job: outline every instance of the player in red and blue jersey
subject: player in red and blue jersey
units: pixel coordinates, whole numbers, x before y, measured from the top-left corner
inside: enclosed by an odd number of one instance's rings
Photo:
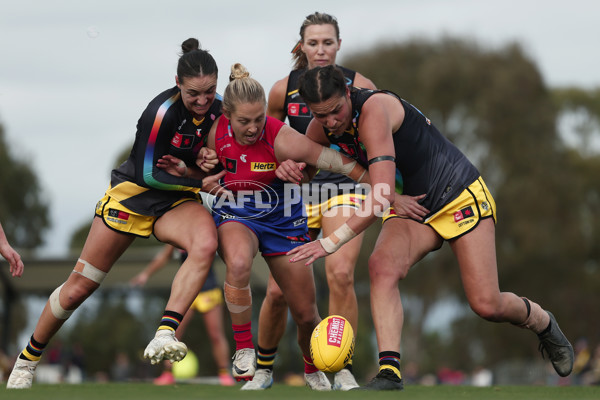
[[[338,22],[334,16],[316,11],[305,18],[300,27],[300,39],[292,51],[295,62],[292,71],[274,84],[269,93],[267,115],[283,121],[287,118],[289,125],[303,135],[312,118],[310,110],[298,92],[298,79],[307,70],[316,66],[335,65],[341,42]],[[346,176],[320,170],[310,182],[302,185],[310,238],[314,240],[322,233],[326,237],[348,219],[359,207],[365,195],[356,183]],[[262,303],[259,318],[257,373],[254,380],[244,385],[243,390],[263,390],[266,383],[272,379],[273,367],[279,344],[285,332],[287,321],[287,307],[281,291],[270,276],[265,298]],[[360,252],[363,235],[358,235],[350,246],[346,246],[325,259],[325,270],[329,292],[327,313],[346,317],[356,333],[358,329],[358,305],[354,287],[354,272]],[[334,375],[333,389],[345,391],[358,386],[352,373],[353,363],[352,358],[343,369]],[[343,71],[348,85],[375,89],[373,82],[358,72],[340,66]],[[324,380],[321,385],[330,384]]]
[[[185,356],[187,347],[176,339],[175,331],[205,281],[217,248],[217,232],[211,216],[201,203],[198,193],[202,187],[211,189],[221,175],[208,178],[201,168],[190,167],[182,177],[171,176],[158,166],[163,155],[172,154],[184,160],[194,160],[199,157],[208,163],[217,162],[203,146],[212,124],[220,114],[220,101],[216,99],[218,70],[215,60],[207,51],[200,49],[197,39],[188,39],[182,45],[183,53],[179,60],[176,80],[177,86],[162,93],[149,103],[138,122],[135,142],[128,160],[112,172],[110,188],[96,206],[96,214],[80,257],[68,279],[51,294],[28,344],[19,356],[7,383],[7,388],[29,388],[32,384],[34,373],[46,345],[78,306],[97,289],[114,264],[136,237],[147,237],[153,234],[161,241],[185,250],[188,256],[173,280],[171,294],[157,332],[145,350],[145,355],[154,365],[164,359],[176,362]]]
[[[220,254],[227,266],[224,287],[225,300],[230,313],[236,346],[236,351],[233,362],[233,376],[239,380],[252,380],[256,367],[256,358],[251,330],[252,300],[250,285],[250,275],[253,259],[260,249],[274,278],[282,290],[298,329],[298,339],[305,361],[305,378],[324,374],[313,365],[310,355],[310,335],[320,320],[316,305],[313,269],[297,263],[290,263],[285,253],[309,240],[307,224],[298,184],[303,177],[302,173],[294,176],[287,173],[301,163],[344,173],[360,182],[366,170],[331,149],[318,145],[277,119],[266,117],[266,99],[262,86],[250,76],[242,65],[236,63],[232,68],[232,78],[223,95],[223,114],[211,130],[207,145],[216,151],[218,158],[226,172],[222,185],[231,194],[216,198],[213,208],[213,215],[218,228]],[[171,165],[178,166],[179,159],[170,159]],[[312,387],[319,390],[331,390],[327,387]]]

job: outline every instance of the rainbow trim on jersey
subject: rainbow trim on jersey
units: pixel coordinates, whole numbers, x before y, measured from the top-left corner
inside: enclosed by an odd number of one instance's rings
[[[144,155],[143,172],[143,178],[145,183],[150,187],[162,190],[183,190],[187,189],[187,186],[167,184],[159,181],[154,178],[153,173],[155,166],[153,161],[156,142],[160,129],[161,125],[168,110],[174,103],[180,99],[180,93],[177,93],[165,101],[158,109],[149,137]]]

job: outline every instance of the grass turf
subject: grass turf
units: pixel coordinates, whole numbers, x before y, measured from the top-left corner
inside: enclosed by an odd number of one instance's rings
[[[4,383],[0,388],[0,400],[20,399],[51,400],[69,400],[73,399],[92,400],[155,400],[174,399],[178,400],[191,399],[267,399],[305,400],[309,395],[311,399],[393,399],[428,400],[432,399],[451,400],[539,400],[565,400],[570,399],[585,400],[600,399],[600,387],[565,386],[559,387],[537,386],[495,386],[483,388],[464,386],[424,386],[412,385],[399,392],[369,392],[361,391],[339,392],[315,392],[305,387],[294,387],[276,383],[270,390],[256,392],[240,391],[241,383],[234,387],[224,387],[216,385],[196,384],[181,384],[170,386],[156,386],[150,383],[108,383],[104,384],[87,383],[77,385],[59,384],[55,385],[35,384],[31,390],[7,390]]]

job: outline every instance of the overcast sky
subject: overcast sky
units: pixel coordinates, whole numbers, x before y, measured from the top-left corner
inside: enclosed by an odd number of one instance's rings
[[[148,102],[157,94],[173,85],[180,43],[188,37],[195,37],[213,54],[220,68],[219,91],[225,86],[230,64],[242,62],[267,90],[291,69],[290,51],[298,37],[299,27],[305,16],[317,10],[336,15],[340,23],[342,46],[338,61],[348,54],[365,49],[384,41],[401,41],[415,37],[438,38],[443,35],[474,39],[481,45],[497,48],[517,40],[539,67],[547,83],[552,87],[574,85],[586,88],[600,87],[600,58],[597,41],[600,36],[600,3],[587,0],[556,1],[510,0],[498,1],[464,0],[300,1],[271,0],[263,1],[166,1],[140,0],[62,1],[0,0],[0,121],[4,126],[13,154],[28,160],[39,175],[44,194],[50,202],[53,228],[47,236],[42,255],[56,256],[65,255],[70,234],[80,225],[91,220],[95,204],[102,196],[109,183],[110,171],[118,154],[133,142],[136,122]],[[0,194],[11,188],[0,188]]]

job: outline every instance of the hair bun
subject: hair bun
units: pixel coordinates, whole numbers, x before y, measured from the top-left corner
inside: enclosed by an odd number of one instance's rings
[[[250,74],[244,66],[240,63],[236,63],[231,66],[230,82],[236,79],[241,79],[246,78],[250,76]]]
[[[199,41],[195,38],[190,38],[186,40],[181,44],[182,53],[184,54],[187,53],[191,51],[200,49],[200,45]]]

